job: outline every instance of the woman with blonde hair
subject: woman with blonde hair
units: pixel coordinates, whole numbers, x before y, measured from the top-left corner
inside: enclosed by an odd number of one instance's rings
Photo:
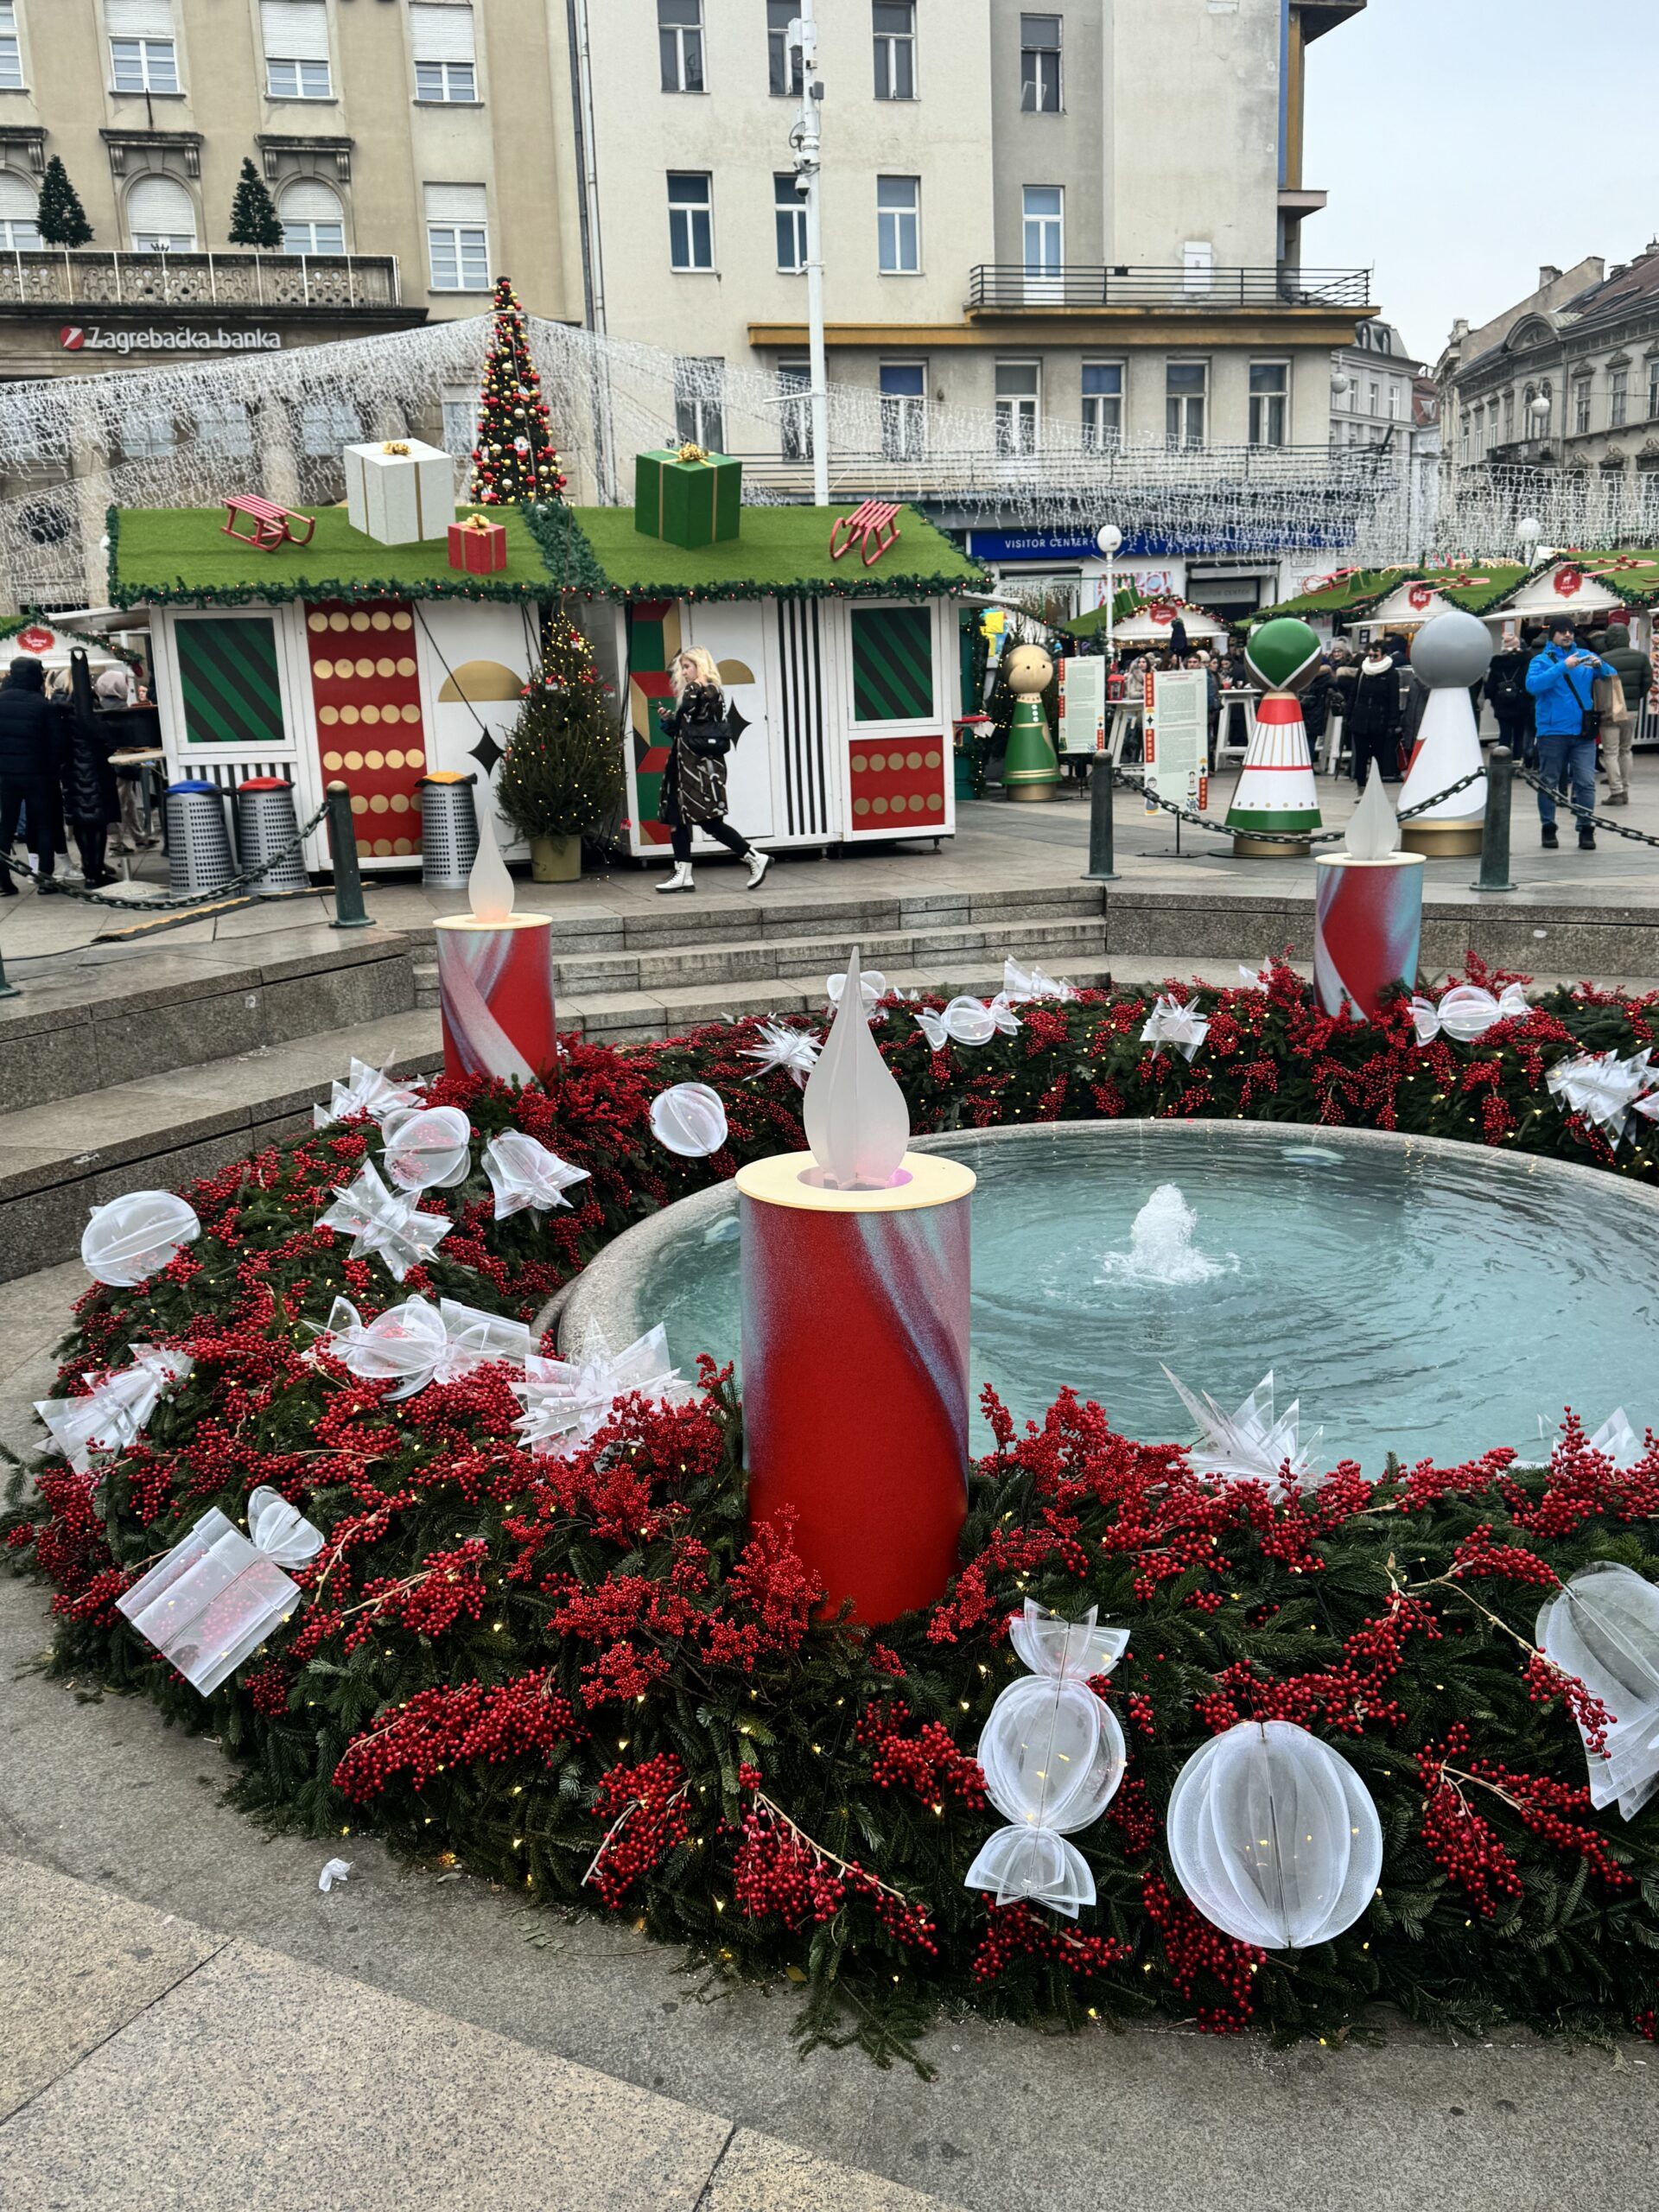
[[[760,852],[727,823],[726,757],[735,740],[728,721],[717,668],[706,647],[693,646],[677,655],[670,673],[675,704],[661,715],[661,728],[671,747],[661,785],[658,818],[671,830],[675,866],[668,880],[657,887],[659,893],[695,890],[690,857],[694,826],[749,864],[748,889],[758,887],[771,864],[771,855]]]

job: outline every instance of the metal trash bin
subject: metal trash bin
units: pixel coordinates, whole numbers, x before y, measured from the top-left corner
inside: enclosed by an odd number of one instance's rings
[[[475,775],[440,771],[420,780],[419,798],[422,812],[423,884],[430,888],[466,889],[479,841],[474,790]]]
[[[224,888],[236,875],[226,812],[226,795],[218,785],[207,780],[187,779],[168,785],[165,804],[170,891],[181,893],[206,893]]]
[[[251,869],[288,845],[293,849],[262,872],[249,887],[257,896],[275,896],[310,888],[301,849],[294,843],[298,828],[292,785],[278,776],[247,779],[238,785],[236,798],[237,842],[244,869]]]

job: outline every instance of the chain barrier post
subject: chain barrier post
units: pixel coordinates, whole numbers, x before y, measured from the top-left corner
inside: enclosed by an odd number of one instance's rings
[[[0,1000],[14,998],[22,995],[19,988],[10,982],[6,976],[3,954],[0,954]]]
[[[340,929],[374,926],[373,919],[365,912],[348,789],[345,783],[338,781],[328,784],[326,800],[327,827],[336,911],[331,927]]]
[[[1486,802],[1483,823],[1479,876],[1471,887],[1481,893],[1507,893],[1515,888],[1510,878],[1510,833],[1514,758],[1510,749],[1499,744],[1488,755]]]
[[[1114,782],[1109,756],[1103,752],[1097,753],[1090,766],[1089,863],[1084,881],[1109,882],[1118,880],[1114,867]]]

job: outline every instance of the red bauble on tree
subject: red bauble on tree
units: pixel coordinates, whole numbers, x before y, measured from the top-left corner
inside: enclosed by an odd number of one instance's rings
[[[531,362],[523,308],[506,276],[497,281],[493,306],[495,327],[481,383],[471,492],[475,505],[494,505],[558,499],[566,486],[560,455],[550,441],[549,410],[540,397],[539,378]]]

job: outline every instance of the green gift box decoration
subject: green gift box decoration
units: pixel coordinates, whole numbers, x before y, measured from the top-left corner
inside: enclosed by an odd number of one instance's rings
[[[635,526],[639,531],[689,550],[739,537],[742,461],[688,444],[676,449],[652,450],[636,456]]]

